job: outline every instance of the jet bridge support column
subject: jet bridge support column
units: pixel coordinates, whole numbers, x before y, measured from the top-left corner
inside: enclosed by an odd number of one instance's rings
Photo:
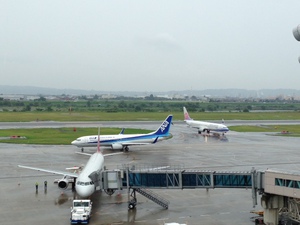
[[[261,198],[261,204],[264,209],[264,223],[267,225],[277,225],[279,221],[279,208],[282,208],[284,205],[284,200],[283,196],[274,195],[268,194],[263,194]]]

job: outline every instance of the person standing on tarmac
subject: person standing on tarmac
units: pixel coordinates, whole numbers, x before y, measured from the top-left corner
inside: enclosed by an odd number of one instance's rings
[[[46,192],[47,188],[47,181],[45,179],[44,184],[44,189]]]
[[[38,182],[35,183],[36,191],[37,193],[38,191]]]

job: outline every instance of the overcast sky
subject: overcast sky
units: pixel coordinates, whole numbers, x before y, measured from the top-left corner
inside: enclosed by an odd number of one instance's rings
[[[0,85],[17,85],[107,91],[150,91],[193,90],[238,88],[255,90],[265,88],[269,89],[280,88],[300,89],[300,65],[298,61],[300,54],[300,43],[294,38],[292,31],[300,22],[300,0],[283,0],[180,0],[145,0],[139,1],[117,0],[85,0],[0,0]]]

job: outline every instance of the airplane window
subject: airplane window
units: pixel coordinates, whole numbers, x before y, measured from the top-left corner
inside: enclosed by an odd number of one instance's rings
[[[86,184],[83,182],[77,181],[77,185],[81,185],[82,186]]]

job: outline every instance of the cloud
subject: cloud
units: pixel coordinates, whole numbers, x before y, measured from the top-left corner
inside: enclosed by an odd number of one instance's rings
[[[160,51],[170,52],[177,51],[180,49],[180,46],[178,42],[171,34],[165,33],[159,33],[151,37],[143,38],[140,39],[143,44],[143,45],[156,49]]]

